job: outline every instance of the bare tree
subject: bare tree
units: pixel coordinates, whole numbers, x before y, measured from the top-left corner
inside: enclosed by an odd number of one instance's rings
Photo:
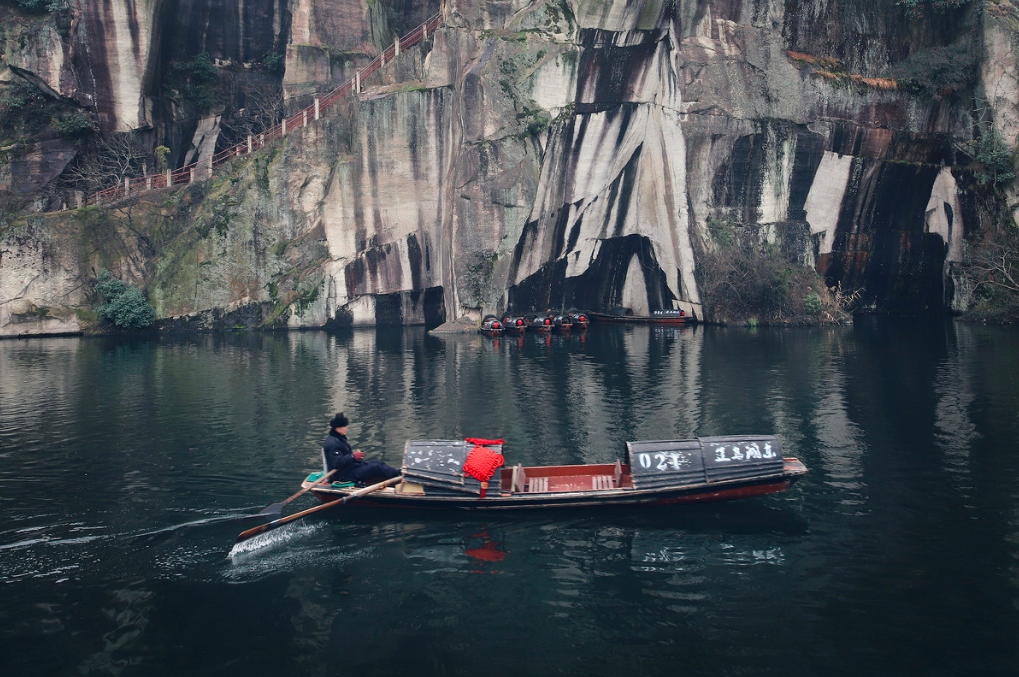
[[[248,136],[255,136],[273,127],[282,121],[285,115],[286,105],[282,85],[278,84],[271,87],[255,88],[246,94],[246,105],[221,121],[221,143],[228,147],[244,142]]]
[[[1003,292],[1012,297],[1019,297],[1019,239],[1013,233],[1003,233],[994,238],[987,238],[973,249],[970,263],[965,268],[974,283],[973,291],[984,289],[991,291]]]
[[[74,161],[64,170],[62,182],[66,187],[90,193],[121,184],[125,178],[143,176],[150,160],[150,153],[143,137],[136,133],[104,133],[95,135],[85,145]]]

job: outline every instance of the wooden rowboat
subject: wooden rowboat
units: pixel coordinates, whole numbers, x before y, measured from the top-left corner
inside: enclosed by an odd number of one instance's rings
[[[660,324],[673,325],[684,325],[695,321],[693,317],[687,314],[685,310],[678,309],[674,310],[668,309],[653,310],[651,315],[634,315],[631,308],[617,307],[606,313],[591,312],[589,314],[593,322],[608,323]]]
[[[402,483],[365,495],[355,504],[364,506],[450,509],[463,510],[496,510],[665,505],[728,500],[759,496],[785,491],[808,472],[799,459],[782,457],[780,440],[774,436],[705,437],[689,440],[627,442],[629,463],[524,467],[520,465],[499,468],[486,484],[463,474],[461,470],[474,445],[463,441],[441,440],[414,440],[406,442]],[[313,472],[302,484],[324,503],[342,499],[357,490],[353,485],[312,485],[322,474]],[[488,446],[501,454],[501,444]]]

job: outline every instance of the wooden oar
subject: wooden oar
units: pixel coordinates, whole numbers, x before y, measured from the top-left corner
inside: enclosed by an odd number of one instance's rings
[[[402,476],[392,478],[382,482],[359,490],[340,499],[323,504],[273,521],[240,533],[236,542],[239,543],[293,521],[322,510],[339,505],[400,482],[403,480]]]
[[[283,501],[275,503],[267,507],[255,516],[263,516],[280,513],[283,507],[313,488],[323,485],[327,479],[338,470],[334,469],[326,473],[311,485],[301,490]]]

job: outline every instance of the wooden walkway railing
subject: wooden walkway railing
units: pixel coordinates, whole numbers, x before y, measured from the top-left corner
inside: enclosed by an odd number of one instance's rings
[[[135,178],[125,178],[120,185],[97,192],[88,197],[81,206],[92,206],[119,200],[141,191],[165,188],[210,178],[215,168],[235,158],[256,152],[289,133],[319,119],[322,113],[341,98],[353,92],[359,93],[364,79],[400,55],[401,51],[426,39],[442,22],[442,12],[436,14],[384,50],[343,84],[324,96],[315,98],[313,105],[283,120],[280,124],[257,135],[248,136],[246,141],[221,151],[200,163],[196,162],[177,169]]]

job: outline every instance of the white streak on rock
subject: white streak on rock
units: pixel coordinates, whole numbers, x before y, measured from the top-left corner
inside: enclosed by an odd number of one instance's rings
[[[1010,149],[1014,149],[1019,138],[1019,68],[1017,68],[1017,55],[1013,47],[1013,31],[1001,24],[999,19],[988,12],[984,12],[983,34],[985,55],[982,62],[980,75],[983,87],[986,104],[993,112],[993,128]],[[1016,205],[1019,201],[1019,191],[1014,183],[1006,188],[1009,204]],[[1013,207],[1013,218],[1019,222],[1019,207]]]
[[[759,223],[768,224],[786,220],[789,201],[789,189],[793,166],[793,141],[794,137],[790,136],[779,141],[774,138],[773,130],[769,129],[769,138],[767,142],[767,152],[768,160],[764,170],[759,211]]]
[[[633,255],[628,266],[626,277],[621,293],[621,305],[632,308],[636,315],[646,315],[650,313],[645,280],[644,271],[637,255]]]
[[[111,34],[109,71],[117,92],[113,99],[118,132],[139,128],[145,121],[141,118],[145,109],[143,103],[143,79],[150,50],[152,25],[155,9],[152,2],[141,0],[135,3],[110,2],[115,23],[107,28]],[[138,44],[134,43],[130,28],[133,21],[138,26]]]
[[[957,185],[950,168],[944,167],[939,173],[933,185],[930,199],[925,211],[925,228],[927,232],[939,234],[948,246],[946,261],[946,275],[949,262],[962,262],[963,227],[962,218],[962,209],[958,195]]]
[[[831,253],[837,224],[843,198],[845,194],[850,173],[853,156],[841,156],[826,150],[817,170],[805,203],[806,219],[810,226],[811,234],[824,233],[819,253],[824,254]]]

